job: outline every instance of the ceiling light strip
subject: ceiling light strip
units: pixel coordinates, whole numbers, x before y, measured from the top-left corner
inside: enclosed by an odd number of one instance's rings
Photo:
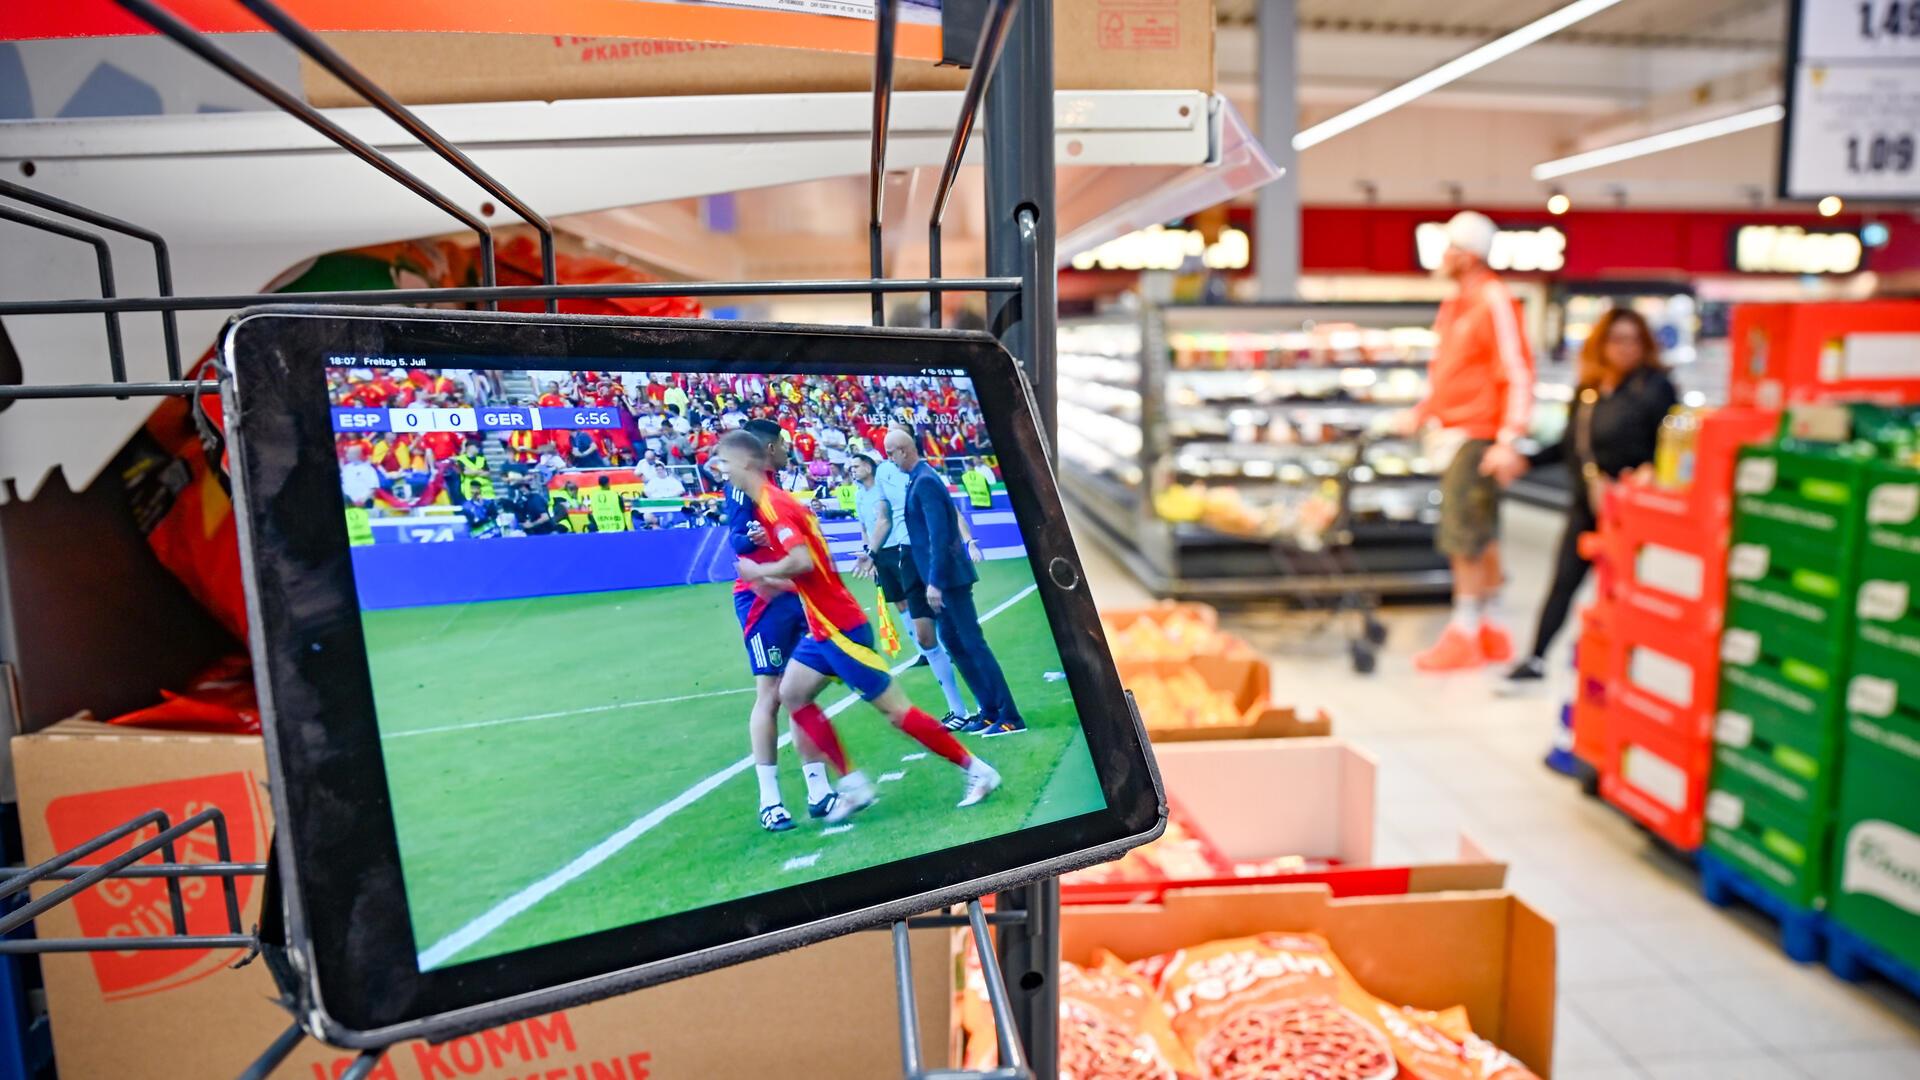
[[[1510,55],[1540,40],[1617,4],[1621,0],[1577,0],[1569,4],[1364,102],[1295,134],[1291,142],[1295,151],[1302,151],[1363,124]]]
[[[1549,161],[1534,166],[1531,175],[1536,181],[1544,181],[1595,168],[1779,122],[1785,117],[1785,106],[1774,104]]]

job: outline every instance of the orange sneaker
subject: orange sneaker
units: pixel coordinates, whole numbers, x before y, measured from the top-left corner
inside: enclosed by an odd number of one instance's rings
[[[1482,666],[1487,661],[1482,649],[1479,635],[1449,624],[1437,642],[1427,650],[1416,655],[1413,662],[1416,670],[1427,672],[1442,672],[1468,670]]]
[[[1506,628],[1495,623],[1484,622],[1479,632],[1479,642],[1480,650],[1485,660],[1490,663],[1504,663],[1510,661],[1515,656],[1512,636]]]

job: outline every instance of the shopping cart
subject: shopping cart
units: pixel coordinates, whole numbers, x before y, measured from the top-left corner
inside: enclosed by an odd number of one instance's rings
[[[1359,479],[1372,477],[1366,453],[1376,436],[1364,430],[1351,442],[1352,456],[1338,473],[1328,478],[1321,490],[1303,500],[1292,529],[1283,529],[1272,538],[1276,574],[1315,583],[1288,593],[1300,610],[1318,615],[1308,630],[1311,635],[1327,634],[1344,625],[1349,628],[1347,647],[1352,670],[1360,675],[1374,672],[1378,649],[1387,641],[1388,629],[1378,616],[1380,593],[1366,585],[1372,577],[1357,555],[1352,493]]]

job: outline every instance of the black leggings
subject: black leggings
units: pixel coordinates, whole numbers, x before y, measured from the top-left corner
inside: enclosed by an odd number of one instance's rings
[[[1590,563],[1579,554],[1579,541],[1581,534],[1596,529],[1596,521],[1584,497],[1584,492],[1577,488],[1572,494],[1574,502],[1569,508],[1565,527],[1558,548],[1552,582],[1540,614],[1531,656],[1542,658],[1567,619],[1573,599],[1589,571]]]

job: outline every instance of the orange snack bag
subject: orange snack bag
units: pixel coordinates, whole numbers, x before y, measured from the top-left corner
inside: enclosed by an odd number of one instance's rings
[[[1192,1075],[1186,1054],[1168,1026],[1165,1013],[1151,985],[1118,960],[1103,954],[1097,967],[1087,968],[1063,961],[1059,978],[1059,1043],[1061,1080],[1186,1080]],[[958,1001],[964,1042],[962,1069],[985,1072],[998,1064],[997,1032],[978,954],[969,938],[964,950],[964,978]]]
[[[1235,866],[1202,831],[1170,799],[1168,827],[1160,838],[1125,853],[1120,859],[1065,874],[1061,879],[1064,884],[1097,884],[1178,880],[1202,880],[1232,876]]]
[[[1155,981],[1167,1006],[1172,1029],[1193,1057],[1198,1080],[1389,1080],[1399,1075],[1392,1047],[1380,1030],[1362,1018],[1376,1002],[1357,988],[1323,939],[1309,934],[1269,934],[1219,941],[1146,960],[1136,967]]]
[[[1473,1033],[1465,1009],[1458,1007],[1436,1012],[1380,1004],[1379,1015],[1395,1047],[1396,1056],[1409,1080],[1538,1080],[1536,1074],[1500,1048]]]
[[[1063,962],[1060,974],[1060,1050],[1059,1073],[1061,1080],[1178,1080],[1193,1073],[1187,1056],[1168,1024],[1166,1014],[1151,985],[1118,960],[1103,954],[1097,967],[1087,968]]]

